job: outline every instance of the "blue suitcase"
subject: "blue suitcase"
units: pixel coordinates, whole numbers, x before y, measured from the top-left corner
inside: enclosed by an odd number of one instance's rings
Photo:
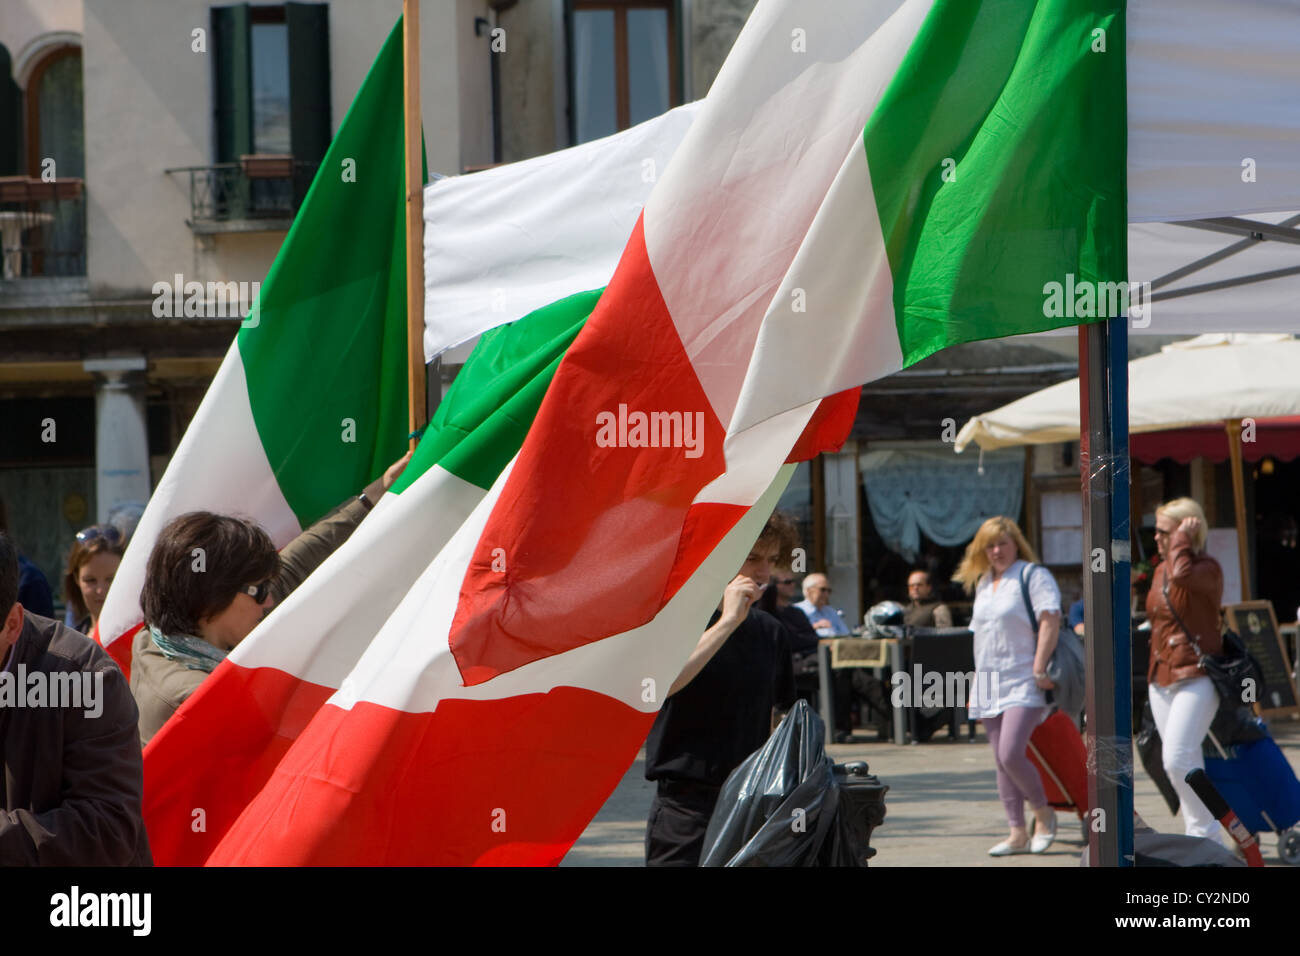
[[[1205,757],[1206,773],[1242,823],[1253,833],[1268,831],[1279,834],[1279,856],[1288,864],[1300,863],[1300,830],[1292,829],[1300,820],[1300,783],[1286,758],[1273,740],[1267,737],[1253,742],[1234,745],[1225,750],[1216,743],[1216,748],[1227,757]]]

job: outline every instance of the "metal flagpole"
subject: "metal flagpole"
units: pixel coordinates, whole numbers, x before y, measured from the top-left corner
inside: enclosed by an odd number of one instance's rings
[[[1089,863],[1094,866],[1129,866],[1133,864],[1132,689],[1130,587],[1131,538],[1129,504],[1127,316],[1079,328],[1081,474],[1084,532],[1083,574],[1086,628],[1086,702],[1089,803],[1091,810],[1088,820]]]
[[[418,0],[403,0],[404,98],[404,127],[406,242],[408,377],[409,432],[414,436],[425,424],[427,412],[427,385],[423,343],[424,321],[423,210],[422,154],[419,64],[419,15]],[[418,439],[412,436],[409,448],[414,449]]]

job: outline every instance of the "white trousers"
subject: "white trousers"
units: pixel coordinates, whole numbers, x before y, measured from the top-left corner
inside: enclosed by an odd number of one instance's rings
[[[1204,768],[1201,746],[1217,711],[1219,698],[1210,677],[1204,676],[1177,682],[1165,688],[1151,683],[1149,687],[1149,698],[1154,719],[1161,738],[1163,767],[1179,797],[1186,835],[1218,839],[1221,827],[1184,779],[1191,770]]]

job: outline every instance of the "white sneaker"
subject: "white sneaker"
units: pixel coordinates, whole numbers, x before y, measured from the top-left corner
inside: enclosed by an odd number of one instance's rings
[[[1055,812],[1053,811],[1050,828],[1047,833],[1040,835],[1038,831],[1037,821],[1035,819],[1035,832],[1029,843],[1029,853],[1040,854],[1046,851],[1054,841],[1057,830],[1057,822]]]

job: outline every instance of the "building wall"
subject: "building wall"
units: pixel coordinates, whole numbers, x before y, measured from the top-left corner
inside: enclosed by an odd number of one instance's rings
[[[485,0],[456,0],[455,34],[440,33],[439,39],[444,46],[449,44],[454,55],[457,69],[453,86],[446,85],[447,80],[440,75],[445,66],[438,64],[441,94],[435,93],[442,100],[449,100],[457,106],[459,154],[454,168],[434,165],[433,154],[429,156],[430,172],[460,172],[467,167],[492,163],[491,68],[491,30],[478,37],[475,33],[475,22],[479,17],[491,21],[491,15]],[[438,103],[430,103],[422,108],[425,117],[433,117]],[[459,95],[448,97],[447,90],[459,90]],[[435,51],[431,51],[428,58],[432,59]]]
[[[701,99],[706,95],[757,0],[692,0],[684,17],[688,22],[689,37],[689,76],[686,86],[691,99]]]
[[[11,55],[18,82],[22,85],[25,81],[25,74],[39,54],[38,48],[55,34],[66,33],[79,35],[83,32],[82,0],[5,0],[0,6],[0,43],[4,44]]]
[[[88,222],[88,280],[92,296],[144,298],[153,284],[180,272],[199,281],[261,281],[279,247],[283,232],[225,234],[211,239],[193,236],[189,227],[189,180],[186,174],[164,174],[166,168],[209,165],[214,159],[212,112],[214,99],[211,36],[205,53],[192,51],[192,30],[209,29],[211,4],[203,0],[93,0],[86,4],[84,49]],[[429,167],[455,173],[464,165],[491,157],[485,53],[473,37],[473,17],[487,12],[484,0],[445,1],[421,6],[421,102]],[[329,5],[332,128],[336,131],[383,42],[401,12],[401,0],[332,0]]]
[[[208,28],[208,5],[197,0],[181,0],[161,6],[144,0],[87,3],[83,49],[87,219],[87,277],[92,296],[147,298],[154,282],[181,271],[187,278],[253,280],[261,276],[234,274],[213,262],[213,275],[196,274],[195,244],[186,220],[189,216],[188,179],[162,173],[165,168],[212,163],[211,126],[211,37],[207,37],[209,53],[191,52],[191,30]]]
[[[208,166],[215,162],[212,0],[0,0],[0,39],[16,62],[18,83],[27,81],[22,67],[37,60],[44,45],[74,41],[82,50],[87,214],[86,278],[26,278],[0,282],[0,440],[7,416],[21,410],[39,422],[46,404],[59,410],[60,449],[80,434],[76,453],[46,460],[17,454],[12,442],[0,441],[0,491],[9,491],[11,516],[21,513],[23,537],[53,580],[72,532],[97,517],[96,473],[105,464],[94,439],[106,430],[94,403],[105,384],[82,360],[121,353],[144,357],[148,368],[132,376],[130,390],[142,417],[149,410],[148,456],[131,466],[148,468],[156,482],[238,326],[236,321],[157,320],[152,316],[153,284],[181,275],[196,281],[263,281],[283,240],[284,230],[195,235],[187,223],[191,210],[189,175],[164,173],[169,167]],[[421,105],[429,169],[451,173],[492,159],[488,39],[473,36],[474,17],[487,15],[487,0],[426,0],[421,6]],[[331,128],[336,132],[385,39],[401,14],[402,0],[329,0]],[[203,51],[193,49],[195,29],[205,30]]]
[[[500,15],[500,24],[506,31],[507,47],[500,60],[503,144],[502,149],[503,161],[512,162],[544,154],[569,145],[567,127],[567,89],[563,16],[563,0],[524,0]]]

